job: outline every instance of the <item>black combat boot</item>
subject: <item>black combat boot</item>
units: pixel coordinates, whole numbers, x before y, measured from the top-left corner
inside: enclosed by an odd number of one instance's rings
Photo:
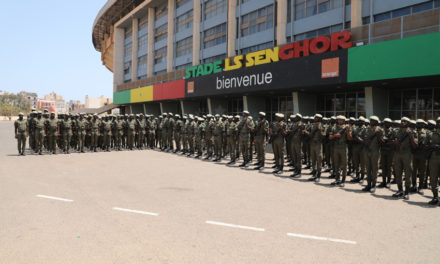
[[[238,166],[241,167],[245,167],[246,166],[246,162],[244,160],[243,163]]]
[[[405,195],[404,194],[403,192],[400,188],[396,193],[392,195],[392,197],[397,198],[401,198]]]
[[[321,172],[317,172],[316,175],[315,182],[319,182],[321,177]]]
[[[409,191],[410,190],[406,189],[403,197],[405,201],[406,200],[409,200]]]
[[[427,204],[432,205],[437,205],[439,204],[438,195],[438,191],[436,190],[437,191],[433,191],[433,199]]]
[[[308,174],[311,175],[315,175],[317,171],[314,169]]]

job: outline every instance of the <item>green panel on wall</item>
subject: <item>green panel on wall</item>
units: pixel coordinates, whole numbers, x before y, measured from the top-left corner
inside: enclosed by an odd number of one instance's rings
[[[131,102],[131,91],[129,90],[125,90],[127,91],[118,92],[114,93],[113,96],[113,103],[116,105],[122,104],[126,104]]]
[[[348,52],[348,82],[356,82],[376,80],[412,77],[421,76],[436,75],[440,75],[440,33],[433,33],[412,37],[389,41],[358,47],[350,48]]]

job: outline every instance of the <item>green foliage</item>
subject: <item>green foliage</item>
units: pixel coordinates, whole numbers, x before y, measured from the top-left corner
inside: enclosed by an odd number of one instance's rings
[[[6,93],[4,95],[0,95],[0,115],[3,116],[16,116],[20,112],[26,113],[30,111],[31,102],[27,99],[21,95],[18,94]]]

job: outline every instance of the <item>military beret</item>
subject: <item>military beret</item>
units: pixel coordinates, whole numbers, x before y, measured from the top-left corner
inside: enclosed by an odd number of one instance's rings
[[[415,126],[416,122],[416,121],[411,119],[409,122],[410,124],[414,124]]]
[[[410,119],[406,117],[404,117],[400,119],[402,120],[401,121],[411,122],[410,121]]]
[[[275,116],[280,118],[284,118],[284,114],[280,113],[276,113]]]
[[[380,119],[376,116],[372,116],[371,115],[370,120],[374,120],[378,122],[380,122]]]
[[[249,111],[245,110],[244,112],[243,110],[243,114],[245,114],[249,115],[250,114]]]
[[[346,117],[342,115],[338,115],[336,118],[339,120],[346,120]]]
[[[296,116],[297,115],[293,115],[293,114],[289,116],[290,119],[294,119]]]
[[[216,114],[215,117],[220,117],[220,115],[218,114]]]
[[[239,119],[241,117],[239,115],[235,115],[235,117],[233,117]]]
[[[427,123],[432,125],[436,125],[436,122],[433,120],[428,120],[428,122]]]
[[[326,117],[323,117],[324,122],[325,121],[328,121],[330,119]]]
[[[314,118],[322,118],[322,115],[320,114],[316,114],[315,113]]]
[[[175,117],[180,118],[180,115],[178,114],[176,114]]]
[[[423,119],[418,119],[417,118],[416,123],[420,123],[427,124]]]
[[[353,117],[350,117],[349,119],[350,121],[354,121],[357,120]]]
[[[302,115],[299,113],[298,113],[294,116],[301,118],[302,118]]]
[[[393,122],[390,118],[386,118],[382,121],[385,122],[392,123]]]
[[[21,116],[25,115],[21,112],[17,115]]]
[[[259,115],[265,117],[266,115],[266,113],[264,112],[259,112]]]

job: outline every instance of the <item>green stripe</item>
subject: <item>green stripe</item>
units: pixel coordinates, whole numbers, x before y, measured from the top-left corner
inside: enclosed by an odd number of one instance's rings
[[[348,52],[348,82],[356,82],[400,78],[434,75],[440,75],[440,33],[432,33],[423,35],[373,44],[359,47],[350,48]]]
[[[131,102],[131,94],[130,90],[125,90],[127,91],[118,92],[114,93],[113,96],[113,103],[116,105],[122,104],[126,104]]]

